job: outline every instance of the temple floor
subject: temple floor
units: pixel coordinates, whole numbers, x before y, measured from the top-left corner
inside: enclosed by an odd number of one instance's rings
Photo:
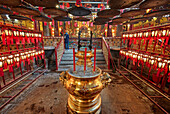
[[[3,109],[0,113],[19,114],[23,113],[28,114],[42,113],[51,114],[66,114],[67,112],[67,108],[66,108],[68,93],[67,91],[59,81],[59,73],[55,73],[49,72],[42,76],[36,81],[27,89],[14,100]],[[118,73],[111,73],[112,82],[111,82],[109,86],[104,89],[101,93],[102,99],[102,114],[145,114],[160,113],[158,112],[154,112],[154,105],[141,93],[128,82],[121,76],[120,77]]]

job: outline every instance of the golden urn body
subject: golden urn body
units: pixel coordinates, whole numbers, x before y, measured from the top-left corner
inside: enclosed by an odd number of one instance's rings
[[[111,81],[110,76],[108,73],[102,73],[101,69],[97,67],[94,73],[93,68],[92,66],[87,66],[86,71],[84,71],[84,67],[83,65],[79,63],[80,64],[76,66],[76,71],[73,71],[73,68],[71,68],[65,72],[62,72],[60,75],[60,79],[65,87],[69,93],[68,104],[68,113],[72,114],[76,113],[81,114],[85,114],[89,113],[96,114],[100,113],[101,107],[101,98],[100,93],[105,86]],[[91,58],[91,55],[89,55],[89,58]],[[90,53],[92,53],[91,51]],[[80,55],[79,57],[81,57]],[[82,55],[82,52],[81,53]]]

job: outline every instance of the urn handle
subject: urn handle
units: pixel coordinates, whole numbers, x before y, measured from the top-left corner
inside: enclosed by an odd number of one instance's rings
[[[66,87],[67,77],[66,75],[68,75],[64,72],[63,71],[60,75],[60,78],[59,78],[62,83],[64,86],[65,87]]]
[[[111,78],[109,74],[105,72],[101,75],[101,79],[103,86],[104,89],[111,81]]]

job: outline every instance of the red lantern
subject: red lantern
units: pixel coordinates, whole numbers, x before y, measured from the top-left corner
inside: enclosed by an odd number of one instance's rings
[[[4,76],[3,67],[4,61],[2,59],[3,56],[0,56],[0,77],[3,77]]]
[[[38,43],[39,38],[37,37],[39,37],[37,33],[34,33],[34,36],[36,40],[36,43]]]
[[[7,45],[10,45],[10,41],[9,30],[5,30],[5,34],[7,42]]]
[[[131,46],[132,42],[132,41],[133,37],[132,39],[133,35],[134,34],[129,34],[129,46]]]
[[[31,42],[35,44],[34,34],[32,33],[30,33],[31,38]]]
[[[2,29],[2,39],[3,45],[6,45],[6,38],[5,31],[6,30]]]
[[[70,6],[68,2],[67,4],[67,8],[71,7]]]
[[[31,54],[27,51],[26,53],[25,51],[26,59],[27,63],[28,61],[28,65],[30,65],[30,58]]]
[[[14,30],[13,32],[14,36],[13,36],[15,40],[17,46],[18,44],[19,46],[20,41],[19,40],[19,31]]]
[[[19,67],[20,57],[19,53],[15,53],[17,54],[14,54],[14,62],[17,66],[18,67]]]
[[[9,72],[13,72],[13,65],[14,61],[14,57],[11,53],[11,55],[8,55],[7,62],[9,68]]]
[[[156,31],[151,31],[151,36],[149,40],[149,45],[151,45],[152,44],[155,32]]]
[[[144,40],[143,45],[147,44],[146,43],[146,39],[148,39],[149,33],[150,32],[145,32],[144,35]]]
[[[25,61],[26,57],[24,52],[21,52],[20,55],[20,56],[21,63],[22,61],[25,67]]]
[[[13,43],[13,38],[14,40],[13,34],[11,30],[9,30],[10,41],[12,45]]]

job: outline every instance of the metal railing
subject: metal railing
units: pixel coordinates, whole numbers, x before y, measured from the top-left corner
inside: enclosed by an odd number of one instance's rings
[[[58,44],[57,42],[57,46],[55,48],[55,52],[56,66],[56,70],[58,70],[58,67],[61,61],[63,54],[65,50],[64,45],[64,38],[63,36]]]
[[[164,113],[168,114],[167,109],[164,108],[166,107],[163,107],[161,103],[159,103],[154,99],[157,98],[164,98],[168,100],[169,102],[169,98],[170,99],[168,95],[164,93],[157,88],[156,88],[151,84],[146,81],[138,76],[139,75],[134,72],[122,66],[119,67],[123,70],[120,70],[117,66],[116,66],[111,54],[109,45],[108,44],[105,39],[104,37],[102,40],[102,48],[105,59],[108,66],[108,70],[109,69],[111,68],[110,65],[112,66],[112,69],[114,69],[122,75],[120,76],[122,76],[128,81],[136,88],[144,95],[153,103]],[[148,95],[146,92],[139,87],[139,83],[135,84],[135,81],[141,82],[141,86],[142,84],[147,86],[144,86],[150,88],[154,91],[155,91],[155,95],[153,96]],[[126,75],[125,76],[123,69],[124,70],[132,75],[129,75],[135,77],[135,80],[133,80]]]
[[[108,66],[108,70],[109,69],[112,67],[115,71],[115,67],[116,69],[117,67],[114,62],[113,58],[110,51],[110,47],[106,41],[104,37],[102,39],[102,49],[105,60]],[[110,65],[111,65],[111,66],[110,67]]]

